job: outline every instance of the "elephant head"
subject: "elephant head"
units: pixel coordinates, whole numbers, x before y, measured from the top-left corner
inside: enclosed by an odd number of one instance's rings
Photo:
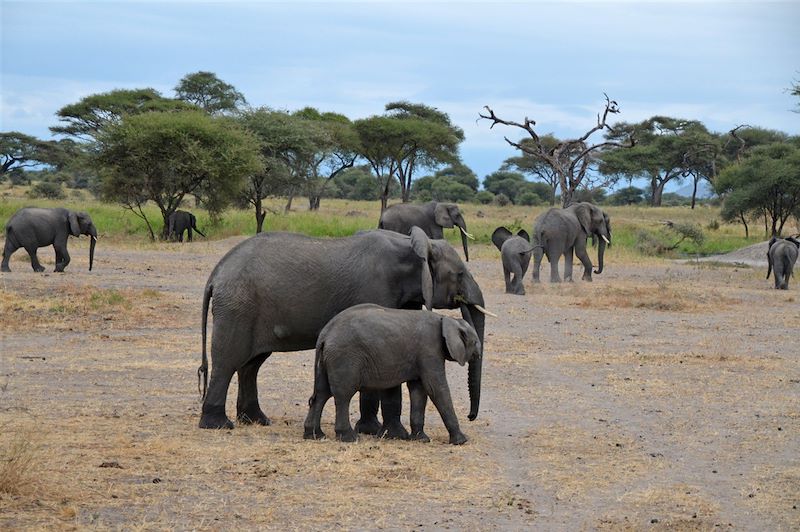
[[[422,291],[426,308],[460,308],[464,320],[474,328],[482,347],[484,341],[485,319],[484,299],[480,288],[454,249],[446,241],[429,239],[422,229],[413,226],[411,232],[412,248],[422,261]],[[482,355],[469,360],[468,383],[470,398],[470,408],[469,419],[474,420],[477,416],[479,408],[481,387]]]
[[[491,234],[491,240],[498,250],[502,251],[502,247],[506,240],[514,236],[510,230],[503,226],[500,226]],[[530,235],[524,229],[520,229],[515,236],[519,236],[530,243]]]
[[[472,236],[467,231],[467,227],[463,217],[457,205],[452,203],[437,203],[434,209],[434,219],[436,224],[442,227],[447,228],[458,227],[461,233],[462,244],[465,255],[466,261],[469,261],[467,238]]]
[[[609,216],[601,209],[595,205],[587,202],[582,202],[575,205],[574,210],[576,216],[583,231],[587,237],[591,237],[594,241],[595,236],[599,238],[598,253],[598,267],[593,273],[601,274],[604,267],[604,254],[606,245],[611,246],[611,229]]]
[[[90,236],[89,263],[89,271],[92,271],[96,241],[98,236],[96,228],[89,214],[84,212],[76,212],[70,211],[68,215],[69,229],[71,235],[78,237],[82,234]]]

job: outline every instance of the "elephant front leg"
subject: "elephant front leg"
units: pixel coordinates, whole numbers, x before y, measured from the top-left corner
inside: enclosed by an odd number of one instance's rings
[[[425,410],[427,403],[428,396],[420,380],[416,380],[407,382],[410,398],[410,414],[411,432],[410,439],[425,442],[430,442],[430,439],[424,432]]]
[[[55,272],[63,272],[70,261],[70,256],[67,250],[66,246],[60,247],[55,247],[54,245],[55,249],[56,259]]]
[[[244,424],[249,424],[270,425],[271,421],[262,411],[258,402],[257,379],[257,375],[260,368],[264,361],[269,357],[270,353],[266,353],[257,356],[238,370],[239,379],[239,387],[237,401],[237,420]]]
[[[512,287],[511,274],[508,269],[504,267],[504,273],[505,289],[506,293],[512,293]]]
[[[400,384],[398,386],[385,390],[381,394],[381,409],[383,420],[383,424],[378,435],[385,438],[392,439],[409,439],[409,433],[406,428],[402,425],[401,419],[402,407],[402,390]]]
[[[425,384],[425,389],[436,407],[449,433],[449,443],[456,445],[464,444],[468,439],[461,431],[459,425],[453,406],[448,384],[443,369],[441,375],[437,375],[429,379]]]
[[[578,258],[581,262],[584,268],[584,271],[581,279],[588,282],[592,282],[592,272],[593,266],[590,258],[588,254],[584,242],[584,246],[576,246],[575,251]]]

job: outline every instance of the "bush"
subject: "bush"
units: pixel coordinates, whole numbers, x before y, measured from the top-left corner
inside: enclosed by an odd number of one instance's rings
[[[48,182],[39,181],[35,183],[27,193],[28,197],[33,198],[56,199],[64,199],[65,195],[60,183]]]
[[[540,205],[544,203],[539,195],[533,192],[525,192],[518,195],[516,204],[520,205],[531,206]]]
[[[636,247],[642,254],[658,256],[668,254],[676,250],[684,241],[688,240],[698,248],[704,244],[705,240],[705,236],[702,229],[699,225],[688,222],[678,222],[674,223],[668,221],[664,230],[659,234],[655,234],[645,230],[640,230],[636,235]]]
[[[499,206],[507,206],[511,201],[509,197],[506,194],[502,193],[498,193],[494,198],[494,204],[498,205]]]
[[[494,194],[488,191],[480,191],[475,195],[474,200],[481,204],[487,205],[492,203],[495,197]]]

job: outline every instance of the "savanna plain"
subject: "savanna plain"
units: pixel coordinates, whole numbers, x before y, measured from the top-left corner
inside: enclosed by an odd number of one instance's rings
[[[610,207],[615,245],[606,252],[606,269],[591,282],[548,284],[547,263],[543,264],[543,283],[535,285],[526,277],[527,296],[505,295],[498,251],[487,240],[497,224],[529,228],[541,208],[464,205],[462,211],[476,237],[468,266],[483,290],[487,308],[498,316],[487,318],[481,412],[474,422],[467,421],[466,370],[451,362],[446,369],[467,445],[447,445],[447,433],[432,405],[426,415],[429,444],[362,437],[356,444],[301,439],[313,378],[313,351],[273,354],[261,368],[259,398],[272,426],[237,426],[233,431],[198,430],[201,298],[207,275],[227,250],[245,238],[227,221],[191,243],[148,243],[120,208],[113,217],[91,202],[88,207],[100,232],[93,272],[88,272],[88,244],[85,239],[70,239],[72,261],[65,274],[53,274],[53,249],[39,250],[48,273],[34,274],[23,251],[14,254],[11,273],[0,274],[0,529],[54,529],[197,530],[252,529],[694,529],[800,530],[800,352],[796,335],[800,316],[800,282],[793,280],[788,291],[776,291],[766,279],[765,247],[749,261],[654,258],[638,253],[632,243],[637,228],[661,229],[665,220],[690,220],[707,227],[719,215],[716,209]],[[297,212],[268,216],[267,229],[294,229],[294,222],[349,230],[376,226],[377,204],[324,200],[318,213]],[[724,225],[713,230],[710,245],[742,247],[764,240],[762,234],[745,241],[741,228]],[[333,435],[333,401],[327,403],[322,429]],[[6,199],[0,203],[3,224],[19,205]],[[229,417],[234,414],[236,378],[227,401]],[[74,198],[70,208],[86,207]]]

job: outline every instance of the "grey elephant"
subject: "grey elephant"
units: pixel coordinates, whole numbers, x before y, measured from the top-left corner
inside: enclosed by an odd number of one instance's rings
[[[183,235],[184,231],[188,231],[188,241],[192,243],[193,237],[193,230],[205,238],[205,235],[196,227],[196,218],[191,212],[177,210],[168,216],[168,230],[167,237],[171,239],[176,239],[180,242],[183,242]]]
[[[21,208],[10,218],[5,227],[5,243],[0,271],[10,272],[9,263],[12,254],[19,248],[24,248],[29,254],[33,271],[43,272],[44,268],[40,263],[37,256],[37,248],[53,245],[56,259],[55,272],[63,272],[71,260],[67,248],[68,236],[78,237],[82,234],[90,236],[89,263],[89,270],[92,270],[96,242],[98,234],[90,216],[84,212],[77,212],[62,208],[29,208]]]
[[[452,203],[441,203],[432,201],[422,205],[407,203],[394,204],[388,207],[381,215],[378,228],[388,230],[408,235],[413,226],[420,227],[428,237],[435,239],[444,239],[443,228],[449,228],[458,227],[461,233],[462,244],[466,261],[469,261],[467,238],[474,238],[467,231],[466,223],[457,205]]]
[[[586,243],[588,237],[599,238],[598,253],[598,268],[593,273],[601,274],[604,267],[604,254],[606,245],[611,245],[611,229],[609,216],[600,208],[588,202],[580,202],[563,209],[552,208],[542,214],[534,221],[532,242],[535,247],[533,253],[534,261],[533,276],[534,282],[539,282],[539,271],[543,255],[547,256],[551,269],[550,282],[560,282],[558,263],[562,254],[565,258],[564,273],[564,281],[572,281],[573,252],[584,266],[582,280],[592,281],[592,262],[587,252]]]
[[[521,295],[525,294],[523,283],[523,278],[529,266],[533,249],[530,243],[530,235],[523,229],[519,230],[515,236],[508,228],[500,226],[492,233],[491,240],[500,251],[504,275],[506,293]]]
[[[794,265],[798,257],[798,248],[800,248],[800,242],[792,237],[782,239],[775,237],[771,237],[767,253],[768,263],[768,271],[766,276],[767,280],[774,270],[774,278],[775,288],[784,290],[788,289],[788,284],[789,280],[792,275]]]
[[[389,389],[407,382],[411,404],[411,438],[427,442],[431,439],[424,433],[424,418],[428,396],[432,399],[449,433],[449,443],[459,445],[468,441],[460,429],[453,405],[445,371],[445,360],[453,360],[462,365],[481,357],[481,344],[475,331],[466,321],[444,316],[424,310],[407,310],[389,309],[373,304],[362,304],[347,309],[335,316],[322,330],[316,344],[314,391],[309,401],[309,412],[304,424],[304,439],[319,439],[325,437],[320,424],[323,407],[330,397],[334,397],[336,411],[335,430],[337,439],[349,442],[357,440],[357,436],[350,423],[349,405],[354,393],[363,390]]]
[[[382,230],[374,230],[343,238],[318,239],[290,233],[262,233],[240,243],[222,258],[211,273],[204,290],[202,317],[202,362],[197,375],[203,379],[204,399],[199,427],[204,428],[233,428],[225,412],[226,396],[233,374],[238,373],[237,419],[245,423],[270,424],[259,406],[256,379],[260,367],[273,351],[294,351],[314,348],[320,332],[330,319],[347,308],[362,303],[373,303],[392,308],[460,308],[463,318],[469,321],[483,341],[485,317],[484,300],[481,290],[454,249],[445,241],[429,239],[421,229],[413,228],[410,236]],[[383,432],[389,437],[407,437],[408,433],[400,422],[401,393],[399,385],[386,392],[361,394],[361,420],[357,426],[358,431],[372,434]],[[480,398],[481,358],[470,362],[468,374],[471,396],[470,420],[477,416]],[[213,299],[212,364],[210,382],[207,382],[208,360],[206,351],[208,310]],[[382,398],[383,426],[377,421],[378,395]]]

